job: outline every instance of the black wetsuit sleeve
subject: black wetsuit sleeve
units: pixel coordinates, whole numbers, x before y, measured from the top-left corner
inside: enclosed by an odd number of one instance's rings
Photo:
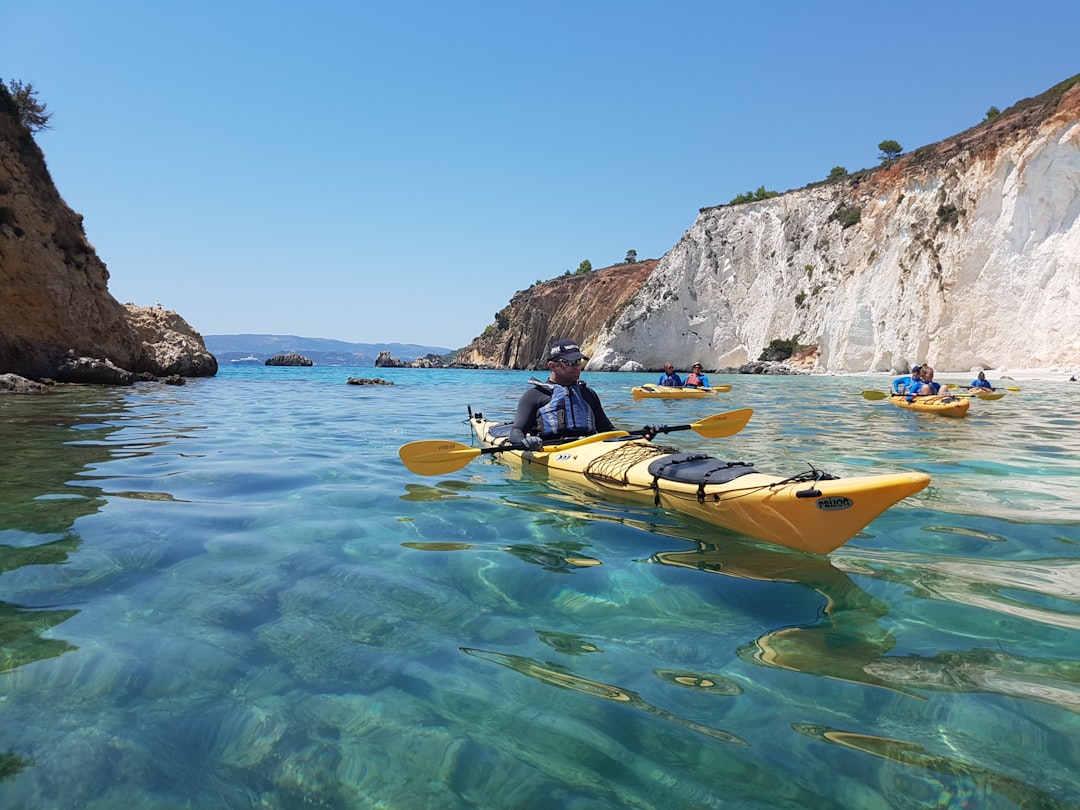
[[[509,434],[509,440],[514,443],[520,443],[526,434],[535,431],[538,410],[551,399],[550,394],[534,387],[526,391],[519,400],[517,410],[512,429]]]
[[[585,387],[584,392],[585,398],[593,412],[597,430],[599,432],[604,432],[617,430],[604,411],[599,396],[591,388]]]

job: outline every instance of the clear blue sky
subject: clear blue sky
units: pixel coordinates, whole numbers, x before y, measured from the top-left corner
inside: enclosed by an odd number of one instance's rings
[[[699,210],[761,186],[782,192],[822,179],[838,164],[852,171],[878,163],[877,143],[892,138],[909,151],[978,124],[992,105],[1003,109],[1080,72],[1080,1],[875,3],[591,0],[417,2],[189,0],[0,0],[0,77],[31,82],[54,115],[52,130],[38,133],[53,179],[69,206],[84,215],[88,237],[111,271],[110,291],[119,300],[174,308],[203,334],[255,332],[460,348],[481,332],[516,291],[589,261],[597,268],[620,262],[631,248],[643,259],[663,256],[692,224]]]

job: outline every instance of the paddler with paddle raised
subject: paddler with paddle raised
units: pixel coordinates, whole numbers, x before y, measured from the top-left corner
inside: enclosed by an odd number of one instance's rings
[[[599,396],[579,378],[583,366],[588,360],[575,341],[568,339],[555,339],[549,344],[546,354],[546,364],[550,373],[547,383],[536,383],[520,397],[509,441],[530,450],[538,450],[546,444],[553,444],[560,440],[616,430],[604,411]],[[657,431],[647,426],[643,429],[645,438],[651,439]]]

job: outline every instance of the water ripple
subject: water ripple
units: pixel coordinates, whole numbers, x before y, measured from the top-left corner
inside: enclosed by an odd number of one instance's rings
[[[380,369],[395,385],[366,391],[345,382],[371,369],[230,367],[180,388],[147,382],[125,390],[61,385],[39,398],[0,398],[0,595],[0,803],[7,807],[400,807],[457,810],[474,807],[842,807],[885,806],[1079,807],[1080,666],[1080,387],[1028,382],[998,402],[974,402],[967,419],[947,420],[864,400],[861,390],[885,388],[884,377],[731,377],[732,391],[707,401],[632,400],[633,374],[588,374],[619,425],[690,424],[715,412],[751,407],[755,418],[737,435],[713,441],[688,430],[672,436],[672,444],[786,475],[813,467],[842,475],[914,470],[932,473],[932,485],[886,512],[830,557],[799,554],[646,506],[613,503],[484,457],[452,474],[420,479],[402,466],[396,450],[409,440],[445,438],[470,443],[466,407],[509,418],[532,372]]]

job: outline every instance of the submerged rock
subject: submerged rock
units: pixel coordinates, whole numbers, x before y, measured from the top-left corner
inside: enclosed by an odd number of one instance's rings
[[[46,384],[30,380],[15,374],[8,373],[0,374],[0,393],[39,393],[45,391],[49,386]]]
[[[136,382],[136,375],[118,366],[108,359],[102,360],[90,357],[77,357],[70,351],[59,363],[54,372],[55,379],[59,382],[72,383],[115,385],[128,386]]]

